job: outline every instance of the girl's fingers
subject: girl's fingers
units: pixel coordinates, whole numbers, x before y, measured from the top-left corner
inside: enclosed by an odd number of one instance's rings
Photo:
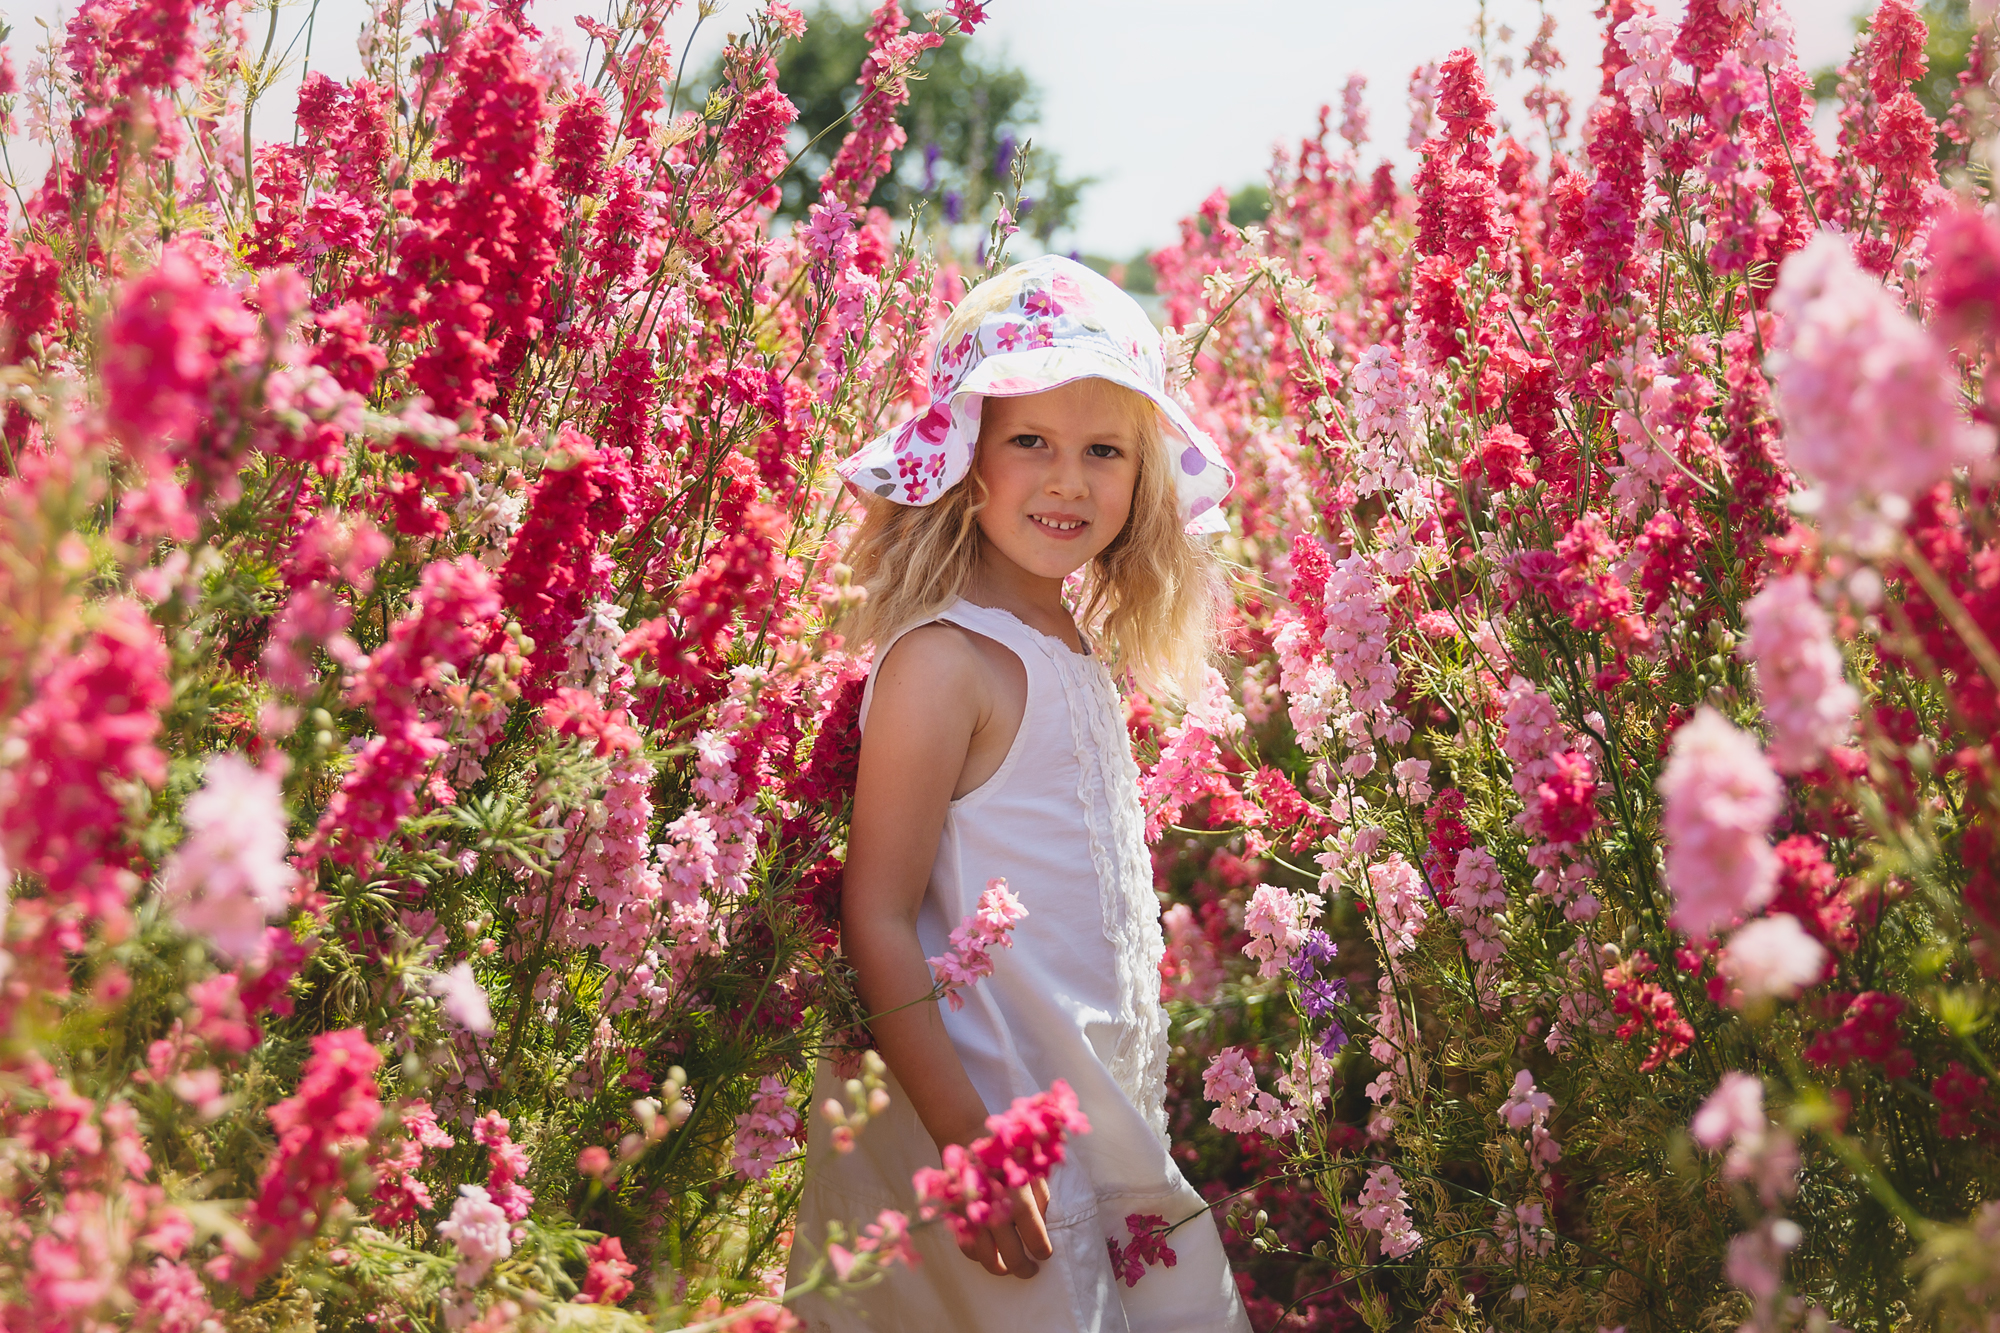
[[[1038,1266],[1025,1250],[1022,1235],[1017,1234],[1017,1228],[1023,1225],[1025,1219],[1020,1218],[1017,1206],[1017,1218],[1013,1224],[1004,1224],[991,1230],[1007,1274],[1025,1278],[1032,1278],[1038,1270]],[[1041,1257],[1049,1257],[1046,1251]]]
[[[1035,1181],[1032,1187],[1024,1187],[1015,1191],[1013,1214],[1013,1229],[1017,1233],[1024,1252],[1032,1260],[1049,1259],[1052,1255],[1053,1249],[1044,1218],[1048,1193],[1042,1181]]]
[[[993,1233],[990,1228],[980,1228],[971,1239],[960,1243],[960,1250],[995,1276],[1005,1276],[1008,1272],[999,1257]]]

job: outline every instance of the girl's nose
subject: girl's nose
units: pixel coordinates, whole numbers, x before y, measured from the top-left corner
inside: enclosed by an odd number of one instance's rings
[[[1080,451],[1056,451],[1051,460],[1046,484],[1050,493],[1066,496],[1081,496],[1087,493],[1088,485],[1082,457]]]

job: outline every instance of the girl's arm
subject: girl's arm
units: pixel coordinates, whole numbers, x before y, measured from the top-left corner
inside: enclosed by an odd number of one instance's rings
[[[949,804],[967,769],[968,756],[986,761],[1004,727],[996,725],[996,691],[990,669],[965,633],[943,625],[918,628],[897,641],[878,672],[859,759],[842,899],[843,950],[855,969],[861,1000],[876,1017],[870,1025],[877,1047],[936,1145],[966,1144],[983,1133],[987,1112],[945,1030],[916,926]],[[985,1229],[960,1249],[995,1274],[1031,1277],[1052,1251],[1043,1220],[1047,1188],[1037,1181],[1034,1191],[1017,1190],[1012,1224]]]

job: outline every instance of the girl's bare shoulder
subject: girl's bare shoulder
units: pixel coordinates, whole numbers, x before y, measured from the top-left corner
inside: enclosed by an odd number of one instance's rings
[[[978,716],[990,690],[988,665],[972,634],[950,623],[934,622],[908,631],[891,646],[877,673],[871,718],[886,708],[901,716],[940,720],[960,716],[972,721]]]

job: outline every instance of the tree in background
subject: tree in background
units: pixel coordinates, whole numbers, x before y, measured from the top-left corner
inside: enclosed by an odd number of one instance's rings
[[[1960,74],[1968,68],[1977,27],[1972,16],[1969,0],[1928,0],[1917,7],[1928,29],[1925,45],[1926,73],[1912,82],[1910,90],[1934,121],[1947,125],[1960,82]],[[1813,92],[1817,101],[1829,103],[1836,99],[1841,71],[1830,66],[1815,71]],[[1939,154],[1944,156],[1952,151],[1948,136],[1940,135]],[[1872,5],[1854,19],[1855,28],[1859,32]]]
[[[1038,91],[1022,69],[953,37],[930,56],[923,77],[910,82],[910,101],[903,119],[909,136],[868,202],[901,219],[922,201],[930,217],[948,226],[979,222],[994,192],[1010,184],[1016,160],[1039,121]],[[856,78],[869,49],[867,12],[839,3],[821,3],[808,12],[806,33],[779,57],[779,84],[798,108],[792,148],[812,143],[781,180],[785,198],[778,214],[800,220],[817,197],[816,184],[842,139],[841,123],[862,93]],[[1017,221],[1043,245],[1070,224],[1086,180],[1066,177],[1054,155],[1039,149],[1030,154]]]

